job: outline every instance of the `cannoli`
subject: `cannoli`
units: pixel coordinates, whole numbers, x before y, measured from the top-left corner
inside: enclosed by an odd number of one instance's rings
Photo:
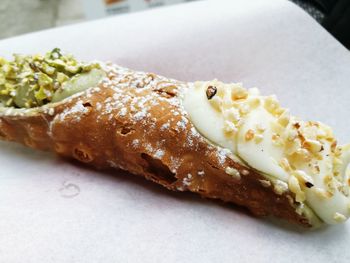
[[[191,191],[207,198],[218,199],[246,207],[256,216],[274,216],[307,227],[317,227],[324,224],[336,224],[345,221],[350,215],[349,185],[350,181],[350,145],[338,146],[330,127],[318,122],[301,120],[291,115],[288,110],[281,107],[275,96],[262,96],[257,89],[244,89],[241,84],[225,84],[217,80],[189,83],[166,78],[155,74],[135,71],[109,63],[98,62],[86,63],[80,62],[70,55],[62,55],[59,49],[55,49],[43,56],[39,55],[29,56],[15,55],[13,62],[0,58],[0,139],[17,142],[35,149],[52,151],[63,157],[72,158],[98,169],[121,169],[143,177],[174,191]]]

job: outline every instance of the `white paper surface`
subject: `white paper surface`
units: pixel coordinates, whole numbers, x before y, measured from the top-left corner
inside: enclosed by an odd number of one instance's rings
[[[350,262],[350,223],[310,232],[279,222],[254,218],[240,208],[202,199],[192,194],[172,193],[141,178],[124,174],[93,171],[73,163],[65,162],[50,154],[30,150],[18,145],[0,142],[0,262],[238,262]],[[84,59],[110,60],[135,69],[150,71],[183,80],[204,80],[216,78],[226,81],[243,82],[246,87],[258,86],[264,94],[275,93],[292,112],[306,119],[320,120],[332,126],[341,142],[350,142],[349,108],[350,94],[350,53],[299,8],[288,2],[275,0],[259,1],[225,1],[202,1],[107,19],[46,31],[6,40],[0,42],[0,54],[40,52],[55,47],[71,52]]]

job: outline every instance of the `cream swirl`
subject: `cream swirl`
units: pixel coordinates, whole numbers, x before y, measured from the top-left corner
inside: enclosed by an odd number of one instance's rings
[[[350,173],[350,146],[338,146],[331,129],[320,122],[304,121],[290,115],[288,110],[281,107],[275,96],[261,96],[257,89],[246,90],[239,84],[225,84],[215,80],[210,82],[197,82],[187,90],[183,100],[183,105],[193,123],[202,135],[215,144],[229,149],[251,167],[259,171],[268,178],[278,179],[288,185],[288,189],[294,194],[296,202],[309,207],[327,224],[335,224],[346,220],[350,215],[349,181]]]

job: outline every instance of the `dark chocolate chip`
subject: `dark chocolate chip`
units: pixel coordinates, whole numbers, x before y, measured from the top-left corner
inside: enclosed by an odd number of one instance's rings
[[[214,86],[208,86],[207,90],[206,91],[206,95],[208,100],[212,99],[216,94],[217,92],[217,88]]]
[[[310,188],[314,186],[312,183],[308,182],[305,183],[306,187]]]

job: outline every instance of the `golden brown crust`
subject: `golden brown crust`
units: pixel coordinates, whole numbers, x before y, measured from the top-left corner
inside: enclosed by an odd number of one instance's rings
[[[196,131],[179,103],[179,95],[189,84],[167,79],[151,74],[136,72],[116,67],[105,67],[109,77],[97,88],[93,88],[79,95],[52,106],[51,111],[48,105],[32,116],[17,114],[0,115],[0,138],[21,143],[35,149],[54,151],[62,156],[76,159],[94,167],[103,169],[112,167],[129,171],[162,185],[171,190],[189,191],[197,193],[204,197],[219,199],[247,207],[254,214],[259,216],[272,215],[308,227],[312,226],[310,221],[304,216],[297,213],[293,195],[288,191],[281,194],[275,193],[273,184],[266,184],[266,177],[230,158],[228,151],[211,145]],[[239,172],[239,176],[232,176],[224,171],[228,166]]]

